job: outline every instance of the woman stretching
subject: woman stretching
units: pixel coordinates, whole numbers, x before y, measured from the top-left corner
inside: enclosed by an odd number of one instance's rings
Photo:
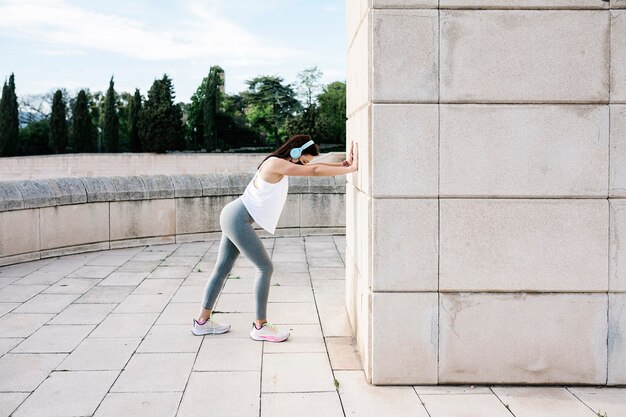
[[[288,189],[288,176],[334,176],[355,172],[358,167],[358,146],[351,144],[348,158],[340,163],[308,163],[319,154],[319,147],[306,135],[298,135],[293,137],[264,159],[242,195],[233,201],[225,205],[220,214],[220,223],[222,234],[215,267],[206,285],[201,309],[198,318],[193,320],[192,333],[196,335],[221,334],[230,330],[231,325],[218,323],[210,318],[215,303],[225,279],[231,270],[240,252],[255,265],[257,270],[255,279],[254,290],[256,301],[256,320],[253,325],[250,335],[254,340],[281,342],[289,337],[289,332],[280,330],[266,320],[266,310],[273,265],[262,242],[251,225],[254,221],[261,227],[273,235],[287,197]]]

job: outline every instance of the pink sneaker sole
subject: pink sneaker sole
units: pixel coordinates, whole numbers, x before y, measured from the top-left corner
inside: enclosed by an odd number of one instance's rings
[[[273,342],[281,342],[288,339],[289,336],[285,337],[287,338],[281,339],[276,337],[270,336],[257,336],[253,338],[256,340],[267,340]]]

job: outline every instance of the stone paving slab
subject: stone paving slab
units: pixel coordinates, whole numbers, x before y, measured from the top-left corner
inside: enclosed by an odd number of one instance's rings
[[[78,371],[76,372],[54,372],[24,401],[12,415],[12,417],[54,417],[77,416],[92,416],[118,375],[119,371],[110,371],[88,372]]]
[[[108,393],[104,400],[100,405],[94,417],[119,417],[123,416],[144,417],[175,417],[182,396],[182,392],[175,392],[173,393]]]
[[[197,316],[206,282],[214,268],[219,240],[158,245],[76,254],[0,267],[0,416],[179,417],[183,416],[320,417],[505,417],[626,417],[626,388],[473,386],[372,386],[366,382],[345,307],[345,236],[314,236],[310,237],[262,238],[275,266],[268,305],[268,320],[292,333],[284,343],[255,342],[248,336],[255,318],[254,285],[256,270],[249,260],[239,256],[218,300],[213,319],[232,325],[231,331],[221,335],[193,336],[190,331],[192,319]]]

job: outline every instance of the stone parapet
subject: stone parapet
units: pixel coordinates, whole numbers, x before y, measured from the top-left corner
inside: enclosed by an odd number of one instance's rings
[[[219,214],[224,205],[241,195],[254,175],[250,172],[227,174],[216,173],[204,174],[78,177],[5,181],[0,183],[0,266],[42,258],[89,251],[161,243],[202,240],[220,233]],[[276,235],[343,234],[345,229],[345,179],[341,177],[290,177],[289,195],[276,231]],[[254,223],[261,236],[272,236]]]

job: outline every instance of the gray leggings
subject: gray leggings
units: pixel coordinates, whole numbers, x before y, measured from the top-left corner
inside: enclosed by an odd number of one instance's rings
[[[242,202],[240,197],[224,206],[220,214],[220,223],[222,234],[216,263],[213,271],[206,285],[202,303],[203,308],[212,310],[219,293],[227,276],[232,269],[236,259],[241,253],[255,265],[257,269],[254,287],[256,302],[256,320],[265,320],[270,281],[273,270],[273,264],[264,246],[252,225],[254,221]]]

